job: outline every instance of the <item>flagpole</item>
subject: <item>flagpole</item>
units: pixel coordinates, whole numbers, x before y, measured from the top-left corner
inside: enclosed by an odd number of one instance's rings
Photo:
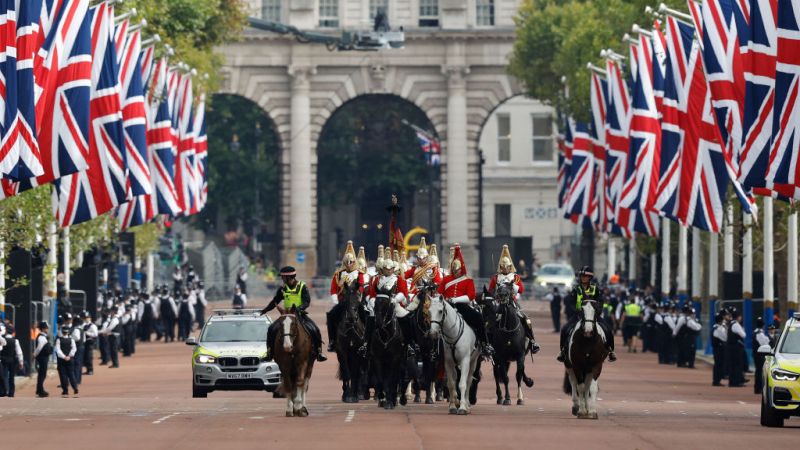
[[[742,212],[744,231],[742,243],[743,260],[742,265],[742,289],[743,299],[742,324],[746,332],[745,343],[745,348],[750,350],[752,337],[752,325],[753,321],[752,312],[753,284],[753,256],[752,233],[752,216],[747,211]]]
[[[691,295],[692,306],[696,312],[696,318],[701,321],[703,309],[700,300],[701,279],[703,278],[703,274],[700,269],[700,256],[701,248],[700,229],[693,227],[692,230],[692,249],[691,260],[692,280]],[[700,340],[701,344],[698,347],[702,348],[702,340]]]
[[[726,272],[732,272],[734,264],[733,251],[733,233],[734,229],[733,224],[734,217],[733,210],[733,206],[730,202],[727,207],[726,216],[726,223],[724,229],[724,261],[723,270]]]
[[[787,281],[788,285],[787,294],[787,309],[788,317],[791,318],[797,310],[798,290],[798,213],[795,209],[788,219],[788,235],[787,250],[788,254],[787,275]]]
[[[682,224],[679,224],[679,242],[678,265],[678,292],[679,304],[681,308],[686,304],[688,281],[688,240],[688,227]]]
[[[774,265],[774,240],[773,217],[773,200],[770,196],[765,196],[763,202],[764,215],[763,230],[764,235],[763,242],[764,246],[763,255],[763,272],[764,320],[765,326],[773,323],[773,313],[774,287],[773,283]]]
[[[670,284],[670,219],[662,218],[662,269],[661,284],[662,300],[666,302],[669,298]]]
[[[719,283],[718,279],[719,267],[719,234],[711,231],[709,245],[709,268],[708,272],[709,288],[709,304],[708,308],[709,316],[708,329],[712,330],[715,323],[716,304],[718,297],[718,293]],[[711,344],[711,333],[709,333],[709,337],[707,341],[706,354],[712,354],[713,350]]]
[[[50,272],[50,288],[48,295],[53,298],[56,298],[57,294],[57,243],[58,237],[57,230],[57,226],[55,222],[52,222],[48,224],[47,234],[48,232],[48,244],[49,248],[47,264],[51,267]]]
[[[62,244],[63,248],[62,252],[63,256],[63,267],[65,280],[64,282],[65,298],[69,299],[70,281],[70,231],[69,227],[64,227],[62,231]]]
[[[634,235],[629,241],[628,251],[629,253],[628,257],[629,261],[628,266],[628,278],[629,282],[633,282],[637,279],[637,275],[638,255],[636,245],[636,239]]]
[[[607,259],[607,278],[610,282],[611,278],[616,272],[616,242],[614,238],[610,235],[608,235],[607,240],[607,250],[608,254]]]
[[[153,252],[148,253],[146,262],[147,264],[147,282],[146,289],[148,294],[152,292],[154,288],[154,282],[153,278],[154,274],[154,261]]]

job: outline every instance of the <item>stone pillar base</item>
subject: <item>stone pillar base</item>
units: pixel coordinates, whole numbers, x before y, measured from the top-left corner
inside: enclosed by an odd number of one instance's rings
[[[294,266],[297,270],[297,276],[298,280],[309,282],[316,275],[317,267],[317,251],[315,246],[291,246],[284,249],[281,253],[282,266]],[[302,263],[299,259],[303,259]]]

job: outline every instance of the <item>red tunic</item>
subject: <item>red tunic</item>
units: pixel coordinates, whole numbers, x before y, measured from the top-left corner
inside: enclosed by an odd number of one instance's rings
[[[407,280],[411,280],[416,272],[419,270],[426,270],[427,265],[423,267],[417,266],[405,272],[404,276]],[[441,274],[438,269],[435,268],[435,266],[431,266],[433,278],[432,277],[433,282],[437,284],[441,284],[442,279]],[[416,293],[416,286],[412,286],[412,292]]]
[[[457,278],[451,275],[449,275],[444,277],[443,281],[439,286],[438,293],[442,295],[447,299],[459,297],[465,295],[469,298],[470,301],[474,301],[475,297],[475,291],[474,282],[471,278],[463,277]]]
[[[345,269],[341,269],[336,272],[332,278],[330,294],[333,295],[338,295],[340,288],[338,283],[339,279],[347,273]],[[359,289],[363,294],[364,288],[364,277],[362,272],[358,272],[358,281],[360,285]]]
[[[406,306],[405,304],[408,300],[409,295],[408,291],[407,284],[402,278],[398,276],[397,279],[395,294],[401,293],[405,296],[406,300],[400,304],[404,307]],[[368,294],[368,298],[373,298],[377,296],[377,290],[380,277],[374,277],[374,281],[370,283]]]
[[[518,294],[524,293],[523,292],[523,285],[519,276],[515,274],[513,284],[517,285],[519,289]],[[489,287],[489,291],[493,291],[495,288],[497,283],[497,279],[498,275],[496,273],[491,280]]]

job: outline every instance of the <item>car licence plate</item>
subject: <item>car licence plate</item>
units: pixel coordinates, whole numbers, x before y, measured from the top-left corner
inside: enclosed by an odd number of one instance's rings
[[[226,375],[227,379],[240,379],[251,378],[253,374],[249,373],[229,373],[227,374]]]

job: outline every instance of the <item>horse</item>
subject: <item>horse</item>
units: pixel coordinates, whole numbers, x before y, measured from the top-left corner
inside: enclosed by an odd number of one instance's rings
[[[353,283],[345,283],[341,298],[345,306],[345,316],[339,322],[337,330],[338,336],[336,346],[336,352],[339,365],[339,378],[342,382],[342,401],[346,403],[357,403],[359,399],[358,393],[362,371],[362,358],[358,355],[357,350],[364,343],[365,325],[360,315],[361,299],[360,285],[357,281]]]
[[[585,418],[597,419],[596,398],[598,387],[597,382],[601,373],[603,364],[608,354],[605,347],[605,337],[597,324],[598,319],[601,313],[598,301],[590,299],[584,299],[581,303],[581,309],[578,313],[581,320],[570,333],[567,348],[567,357],[564,362],[565,368],[565,373],[563,389],[566,394],[571,394],[573,402],[572,413],[580,419]]]
[[[374,310],[375,318],[375,327],[370,345],[371,361],[371,368],[377,381],[375,388],[375,395],[378,399],[378,406],[387,409],[394,409],[397,403],[399,384],[405,373],[406,355],[406,349],[403,343],[403,335],[398,323],[392,298],[393,285],[385,288],[377,288]],[[403,394],[400,400],[402,405],[405,405],[406,398]]]
[[[443,350],[441,339],[433,339],[430,334],[430,316],[428,312],[428,305],[427,296],[429,292],[436,296],[437,285],[433,284],[424,284],[418,288],[418,295],[421,303],[414,313],[413,318],[415,341],[420,348],[420,352],[417,356],[422,365],[421,372],[415,380],[413,391],[415,395],[414,402],[421,402],[420,392],[424,389],[426,393],[425,404],[434,404],[432,391],[435,387],[437,401],[443,401],[442,387],[444,382],[438,378]]]
[[[297,314],[297,308],[293,306],[287,309],[277,306],[281,316],[276,320],[278,331],[274,353],[274,359],[281,371],[281,383],[277,392],[286,396],[287,402],[286,417],[308,417],[308,412],[306,405],[306,395],[315,360],[315,351],[312,338],[302,324]]]
[[[441,337],[444,343],[445,369],[447,374],[450,406],[449,407],[449,414],[465,415],[470,413],[470,400],[476,400],[476,384],[471,381],[478,370],[478,364],[481,354],[477,338],[474,332],[452,306],[444,301],[440,296],[428,297],[430,303],[429,310],[431,321],[431,335],[436,339]],[[470,379],[470,392],[467,392],[467,379]],[[456,391],[456,379],[458,382]]]
[[[493,372],[496,384],[497,405],[511,405],[508,386],[509,382],[508,372],[511,362],[516,362],[517,405],[525,405],[521,384],[524,380],[526,387],[533,387],[534,381],[525,374],[525,359],[529,351],[524,325],[517,313],[514,303],[513,285],[509,283],[500,283],[495,287],[494,298],[497,304],[492,301],[485,287],[480,303],[483,307],[483,317],[487,324],[487,330],[492,344],[495,349]],[[505,398],[502,397],[501,381],[505,389]]]

